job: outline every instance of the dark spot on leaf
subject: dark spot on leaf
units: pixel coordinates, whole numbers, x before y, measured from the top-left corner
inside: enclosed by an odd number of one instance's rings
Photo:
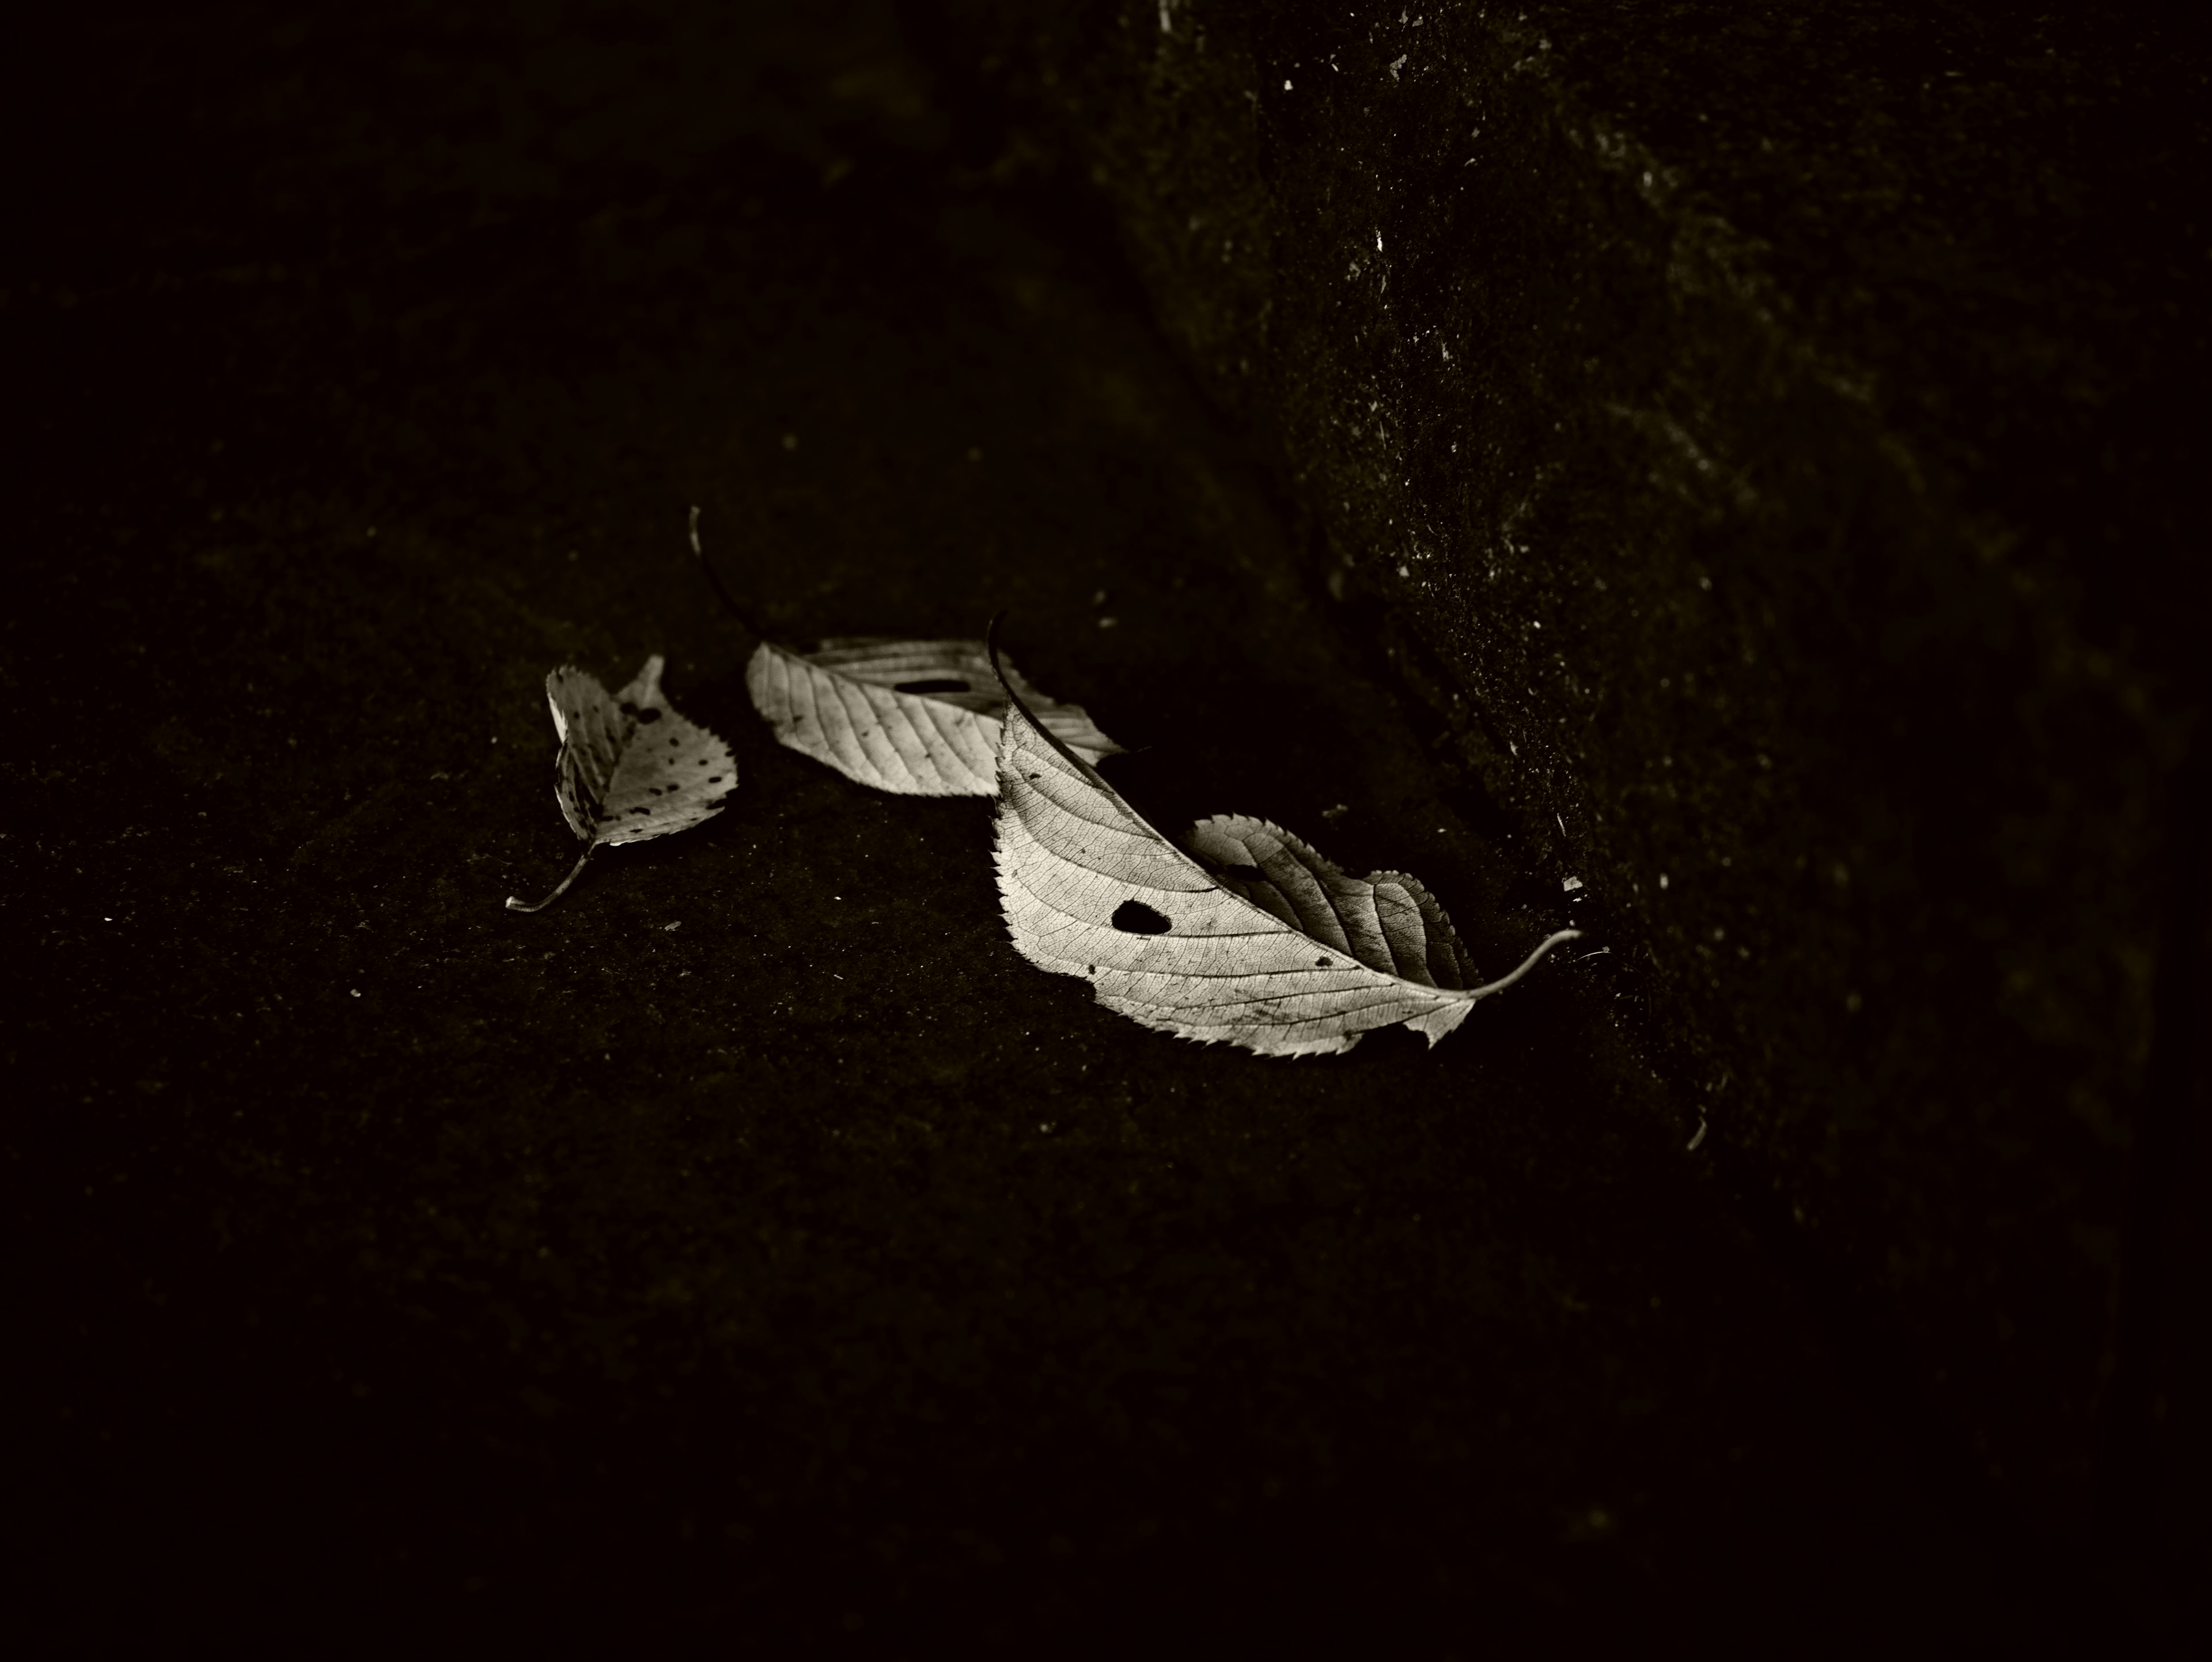
[[[1156,934],[1166,933],[1171,927],[1170,919],[1152,907],[1134,898],[1123,902],[1112,915],[1111,922],[1115,928],[1124,932],[1142,934]]]
[[[709,785],[716,784],[720,782],[722,776],[710,776],[705,782]]]
[[[1088,973],[1095,975],[1097,970],[1097,965],[1092,965],[1088,967]]]
[[[636,807],[630,810],[631,813],[638,815],[646,815],[649,814],[650,810],[644,807]]]
[[[919,679],[895,684],[895,691],[903,693],[922,695],[946,692],[963,692],[970,690],[969,682],[959,679],[939,678]]]
[[[638,719],[641,724],[650,724],[659,720],[663,713],[660,709],[654,708],[647,708],[638,711]]]
[[[1333,961],[1324,957],[1316,959],[1316,967],[1325,968],[1333,967]]]
[[[634,703],[625,700],[621,703],[620,709],[622,713],[626,715],[635,716],[638,713],[637,706]]]
[[[1026,776],[1030,780],[1034,781],[1042,777],[1040,773],[1031,772]]]

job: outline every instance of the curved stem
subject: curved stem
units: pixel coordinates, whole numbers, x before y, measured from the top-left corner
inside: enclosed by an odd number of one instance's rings
[[[1471,997],[1477,999],[1503,990],[1523,977],[1555,947],[1582,937],[1583,932],[1577,929],[1567,929],[1554,933],[1539,944],[1518,966],[1500,979],[1471,990]]]
[[[701,568],[720,601],[741,626],[755,636],[764,638],[765,634],[745,609],[739,606],[704,553],[698,530],[701,509],[696,504],[690,508],[689,532],[690,545]]]
[[[533,913],[542,910],[568,889],[583,870],[585,865],[599,844],[595,842],[587,845],[567,876],[544,898],[533,904],[511,896],[506,902],[507,910],[518,912]]]

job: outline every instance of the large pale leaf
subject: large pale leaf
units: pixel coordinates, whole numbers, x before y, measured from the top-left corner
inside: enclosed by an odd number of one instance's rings
[[[556,764],[556,799],[565,820],[586,847],[570,873],[544,899],[532,904],[510,897],[509,910],[539,910],[570,886],[596,849],[662,837],[699,824],[718,813],[738,782],[735,758],[722,740],[684,717],[667,703],[659,685],[665,660],[655,654],[622,691],[611,695],[596,678],[572,666],[555,670],[546,679],[547,698],[562,744]]]
[[[908,641],[878,637],[848,637],[827,640],[817,653],[802,655],[768,642],[757,648],[748,664],[747,685],[754,703],[783,745],[822,761],[861,783],[890,792],[929,795],[992,794],[997,788],[995,758],[1007,701],[982,642],[957,640]],[[1006,676],[1040,721],[1089,764],[1120,751],[1077,705],[1059,703],[1037,692],[1008,665]]]
[[[1227,1041],[1268,1055],[1344,1052],[1373,1028],[1405,1024],[1434,1042],[1456,1027],[1476,1002],[1508,987],[1575,930],[1552,934],[1507,977],[1473,988],[1465,954],[1441,907],[1417,881],[1395,872],[1352,879],[1297,838],[1263,821],[1232,816],[1202,821],[1191,834],[1192,854],[1176,847],[1137,814],[1092,768],[1026,719],[1018,698],[1006,717],[997,765],[1000,785],[995,860],[1004,913],[1017,948],[1042,969],[1087,978],[1099,1003],[1148,1026],[1203,1042]]]

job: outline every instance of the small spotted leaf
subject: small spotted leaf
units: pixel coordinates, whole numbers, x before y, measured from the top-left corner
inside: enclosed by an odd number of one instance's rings
[[[596,849],[665,836],[702,823],[719,813],[738,782],[735,758],[723,740],[681,715],[667,703],[659,686],[665,660],[655,654],[622,691],[611,695],[596,678],[574,667],[563,667],[548,675],[545,691],[562,746],[556,761],[556,796],[565,820],[586,846],[574,868],[554,891],[535,904],[510,898],[509,910],[539,910],[568,888]]]

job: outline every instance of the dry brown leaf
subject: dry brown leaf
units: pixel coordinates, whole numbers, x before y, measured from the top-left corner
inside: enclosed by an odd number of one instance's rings
[[[982,642],[960,640],[908,641],[885,637],[843,637],[825,641],[817,653],[802,655],[768,642],[757,648],[747,667],[747,690],[779,741],[873,788],[894,793],[930,795],[991,794],[997,789],[995,759],[1006,700]],[[1120,752],[1079,706],[1057,703],[1039,693],[1007,665],[1006,679],[1057,737],[1091,764]]]
[[[506,905],[517,911],[538,911],[567,890],[598,848],[654,838],[691,827],[717,814],[738,782],[735,759],[725,742],[669,707],[659,686],[665,660],[654,654],[630,684],[611,696],[597,679],[574,666],[559,668],[547,676],[546,694],[562,745],[556,761],[556,800],[569,826],[587,845],[568,876],[542,900],[532,904],[511,897]]]
[[[1366,1031],[1402,1023],[1435,1042],[1458,1026],[1475,1003],[1509,987],[1576,930],[1551,934],[1505,977],[1474,988],[1463,950],[1441,907],[1415,880],[1391,872],[1350,878],[1297,838],[1264,821],[1224,815],[1194,826],[1188,854],[1152,828],[1090,766],[1030,721],[1018,696],[1006,718],[999,755],[995,861],[1004,913],[1017,948],[1039,968],[1088,979],[1100,1003],[1147,1026],[1202,1042],[1227,1041],[1263,1054],[1297,1055],[1347,1051]]]

